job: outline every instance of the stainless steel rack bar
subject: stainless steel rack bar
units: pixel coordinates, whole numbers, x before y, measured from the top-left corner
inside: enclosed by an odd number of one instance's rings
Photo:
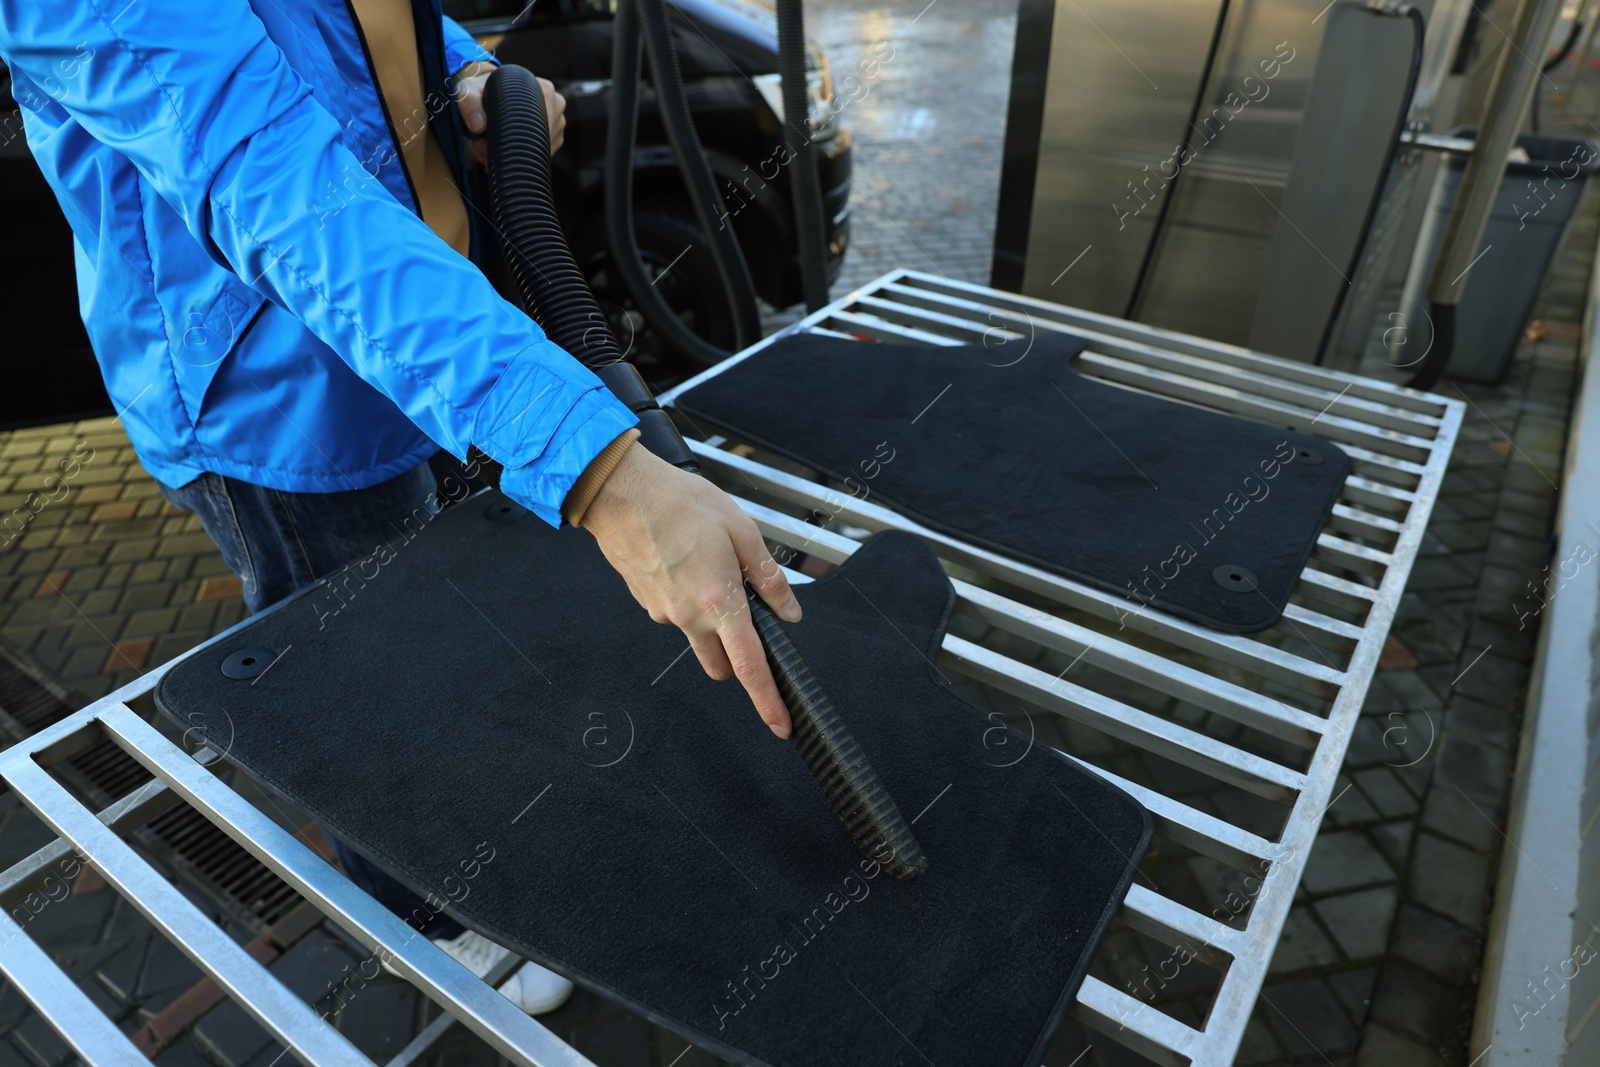
[[[344,931],[512,1062],[537,1067],[594,1067],[586,1059],[337,872],[300,840],[251,804],[214,773],[224,763],[209,748],[192,754],[170,740],[128,707],[128,701],[152,690],[175,660],[0,753],[0,780],[57,834],[57,840],[0,873],[0,901],[13,902],[40,885],[73,850],[276,1039],[307,1065],[371,1065],[365,1056],[214,923],[122,839],[175,804],[189,804],[239,843]],[[0,971],[87,1064],[96,1065],[148,1064],[148,1060],[8,915],[0,914]],[[48,768],[102,738],[110,738],[156,778],[98,813],[84,806],[50,775]],[[424,1049],[415,1042],[402,1055],[408,1063]],[[446,1027],[437,1024],[427,1032],[436,1039]]]

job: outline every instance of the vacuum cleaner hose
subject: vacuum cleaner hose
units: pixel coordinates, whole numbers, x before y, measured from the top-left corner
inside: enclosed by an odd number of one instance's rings
[[[528,308],[550,339],[584,362],[640,420],[641,441],[652,453],[684,469],[699,472],[693,455],[634,367],[626,362],[575,263],[556,217],[548,166],[549,146],[542,90],[532,72],[508,64],[489,76],[484,95],[490,142],[488,181],[492,211],[507,259]],[[775,616],[752,591],[747,596],[757,632],[794,723],[793,742],[860,850],[898,878],[912,878],[926,870],[926,859],[892,798]],[[478,456],[491,481],[498,482],[498,467]]]
[[[640,420],[641,441],[651,452],[680,467],[694,467],[693,455],[634,367],[627,362],[570,251],[556,214],[548,160],[550,153],[543,93],[536,77],[524,68],[504,65],[491,76],[484,89],[485,109],[491,118],[488,186],[492,212],[507,262],[531,315],[538,321],[549,338],[589,367]]]
[[[698,224],[706,236],[733,320],[736,350],[758,342],[762,335],[754,282],[736,236],[729,221],[710,166],[693,123],[673,35],[663,0],[623,0],[622,5],[637,7],[661,119],[665,127]]]
[[[643,42],[639,33],[637,6],[629,0],[618,3],[613,23],[613,55],[605,161],[605,221],[611,264],[642,315],[667,343],[702,366],[711,366],[732,354],[701,338],[680,318],[645,271],[636,242],[632,197],[616,191],[633,189],[633,174]]]
[[[810,126],[803,15],[803,0],[777,0],[777,14],[779,45],[778,61],[784,112],[784,130],[786,143],[791,155],[790,171],[803,294],[808,312],[814,312],[827,304],[829,298],[825,256],[826,238],[823,201]]]

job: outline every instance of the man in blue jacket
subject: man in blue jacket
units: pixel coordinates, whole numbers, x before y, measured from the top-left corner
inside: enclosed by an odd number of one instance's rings
[[[30,148],[72,224],[82,316],[129,439],[167,497],[199,515],[256,610],[399,535],[407,519],[440,506],[427,459],[441,447],[463,461],[472,446],[503,466],[500,489],[550,523],[585,527],[654,621],[678,625],[712,678],[737,677],[774,733],[785,738],[791,726],[743,603],[746,579],[783,619],[798,620],[800,609],[753,523],[719,490],[634,446],[634,418],[589,372],[493,290],[474,264],[484,218],[465,194],[466,132],[482,133],[481,83],[493,60],[431,0],[79,0],[71,5],[0,0],[0,56],[10,69]],[[529,963],[506,989],[528,1011],[548,1010],[565,999],[571,984]],[[505,950],[436,917],[423,929],[482,975]],[[348,874],[399,913],[428,915],[414,896],[338,844]],[[554,146],[560,142],[560,100],[548,89]]]

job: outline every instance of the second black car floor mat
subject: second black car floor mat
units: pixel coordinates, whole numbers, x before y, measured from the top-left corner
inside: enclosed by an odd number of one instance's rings
[[[931,867],[920,879],[900,883],[859,854],[792,747],[769,733],[736,683],[710,682],[675,629],[651,624],[585,532],[552,530],[491,494],[450,510],[388,560],[347,569],[174,668],[158,686],[158,707],[191,730],[199,722],[237,765],[269,784],[452,916],[737,1063],[781,1067],[938,1064],[1037,1065],[1144,853],[1151,830],[1144,808],[1104,780],[953,697],[934,662],[953,599],[952,587],[928,548],[909,534],[881,534],[827,579],[797,589],[807,616],[790,631],[920,838]]]
[[[980,345],[949,347],[867,343],[799,333],[774,343],[679,396],[680,409],[841,480],[850,494],[887,504],[934,529],[1225,631],[1255,632],[1275,624],[1351,467],[1345,452],[1320,438],[1147,395],[1086,378],[1070,366],[1085,342],[1061,335],[1039,336],[1025,356],[1000,367],[996,350]]]

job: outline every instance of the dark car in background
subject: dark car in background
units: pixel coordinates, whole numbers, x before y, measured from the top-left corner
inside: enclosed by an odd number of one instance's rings
[[[740,240],[761,298],[776,309],[802,300],[778,83],[776,22],[769,10],[743,0],[676,0],[668,6],[697,131],[723,191],[728,219]],[[650,381],[661,388],[695,369],[656,339],[609,268],[603,217],[603,177],[614,0],[445,0],[443,7],[506,62],[520,64],[555,82],[568,100],[565,146],[552,162],[563,227],[622,343]],[[53,194],[28,154],[8,75],[0,64],[0,224],[9,254],[0,258],[0,318],[8,330],[3,360],[6,388],[0,390],[0,428],[88,417],[112,412],[78,312],[71,234]],[[636,230],[642,257],[669,303],[698,334],[725,348],[732,346],[731,322],[704,235],[696,223],[656,109],[645,64],[635,166]],[[810,115],[826,209],[830,280],[837,276],[848,240],[849,134],[832,123],[831,84],[825,57],[809,48]]]

